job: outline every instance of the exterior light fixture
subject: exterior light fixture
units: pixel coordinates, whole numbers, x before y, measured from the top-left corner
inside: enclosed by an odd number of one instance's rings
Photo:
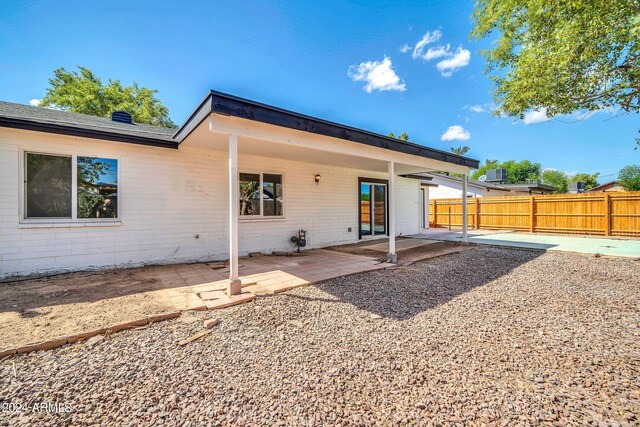
[[[318,172],[315,176],[315,181],[318,185],[319,184],[321,177],[321,176]]]

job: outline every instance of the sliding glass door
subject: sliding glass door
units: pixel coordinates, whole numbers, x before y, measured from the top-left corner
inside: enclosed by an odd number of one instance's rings
[[[360,236],[381,235],[387,235],[387,185],[383,183],[374,183],[364,181],[360,183]]]

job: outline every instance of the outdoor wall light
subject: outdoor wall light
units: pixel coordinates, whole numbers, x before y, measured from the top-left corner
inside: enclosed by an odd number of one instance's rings
[[[319,184],[321,177],[321,176],[319,173],[315,175],[315,181],[318,185]]]

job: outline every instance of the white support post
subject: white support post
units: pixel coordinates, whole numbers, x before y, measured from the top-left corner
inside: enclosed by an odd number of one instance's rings
[[[228,142],[229,172],[229,248],[230,274],[229,283],[227,287],[227,296],[236,295],[241,293],[241,283],[239,279],[238,264],[238,227],[239,205],[238,156],[238,141],[237,134],[230,134]]]
[[[467,244],[468,241],[468,221],[467,198],[467,175],[463,173],[462,178],[462,224],[463,228],[462,241]]]
[[[387,256],[387,261],[393,263],[397,262],[395,239],[396,232],[395,229],[395,212],[396,206],[395,199],[396,201],[395,190],[395,173],[394,162],[390,161],[388,164],[388,195],[389,205],[388,214],[389,228],[388,232],[389,236],[389,252]]]
[[[425,203],[424,209],[425,219],[425,229],[429,229],[430,227],[429,218],[430,220],[430,188],[432,187],[426,187],[424,188],[425,194],[425,199],[424,203]]]

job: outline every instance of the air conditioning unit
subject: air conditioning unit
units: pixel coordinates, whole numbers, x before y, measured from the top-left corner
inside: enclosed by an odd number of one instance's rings
[[[486,171],[486,182],[506,182],[507,178],[507,173],[506,169],[501,168],[499,169],[490,169]]]
[[[568,192],[573,194],[582,193],[586,190],[586,184],[583,182],[572,182],[568,183]]]

